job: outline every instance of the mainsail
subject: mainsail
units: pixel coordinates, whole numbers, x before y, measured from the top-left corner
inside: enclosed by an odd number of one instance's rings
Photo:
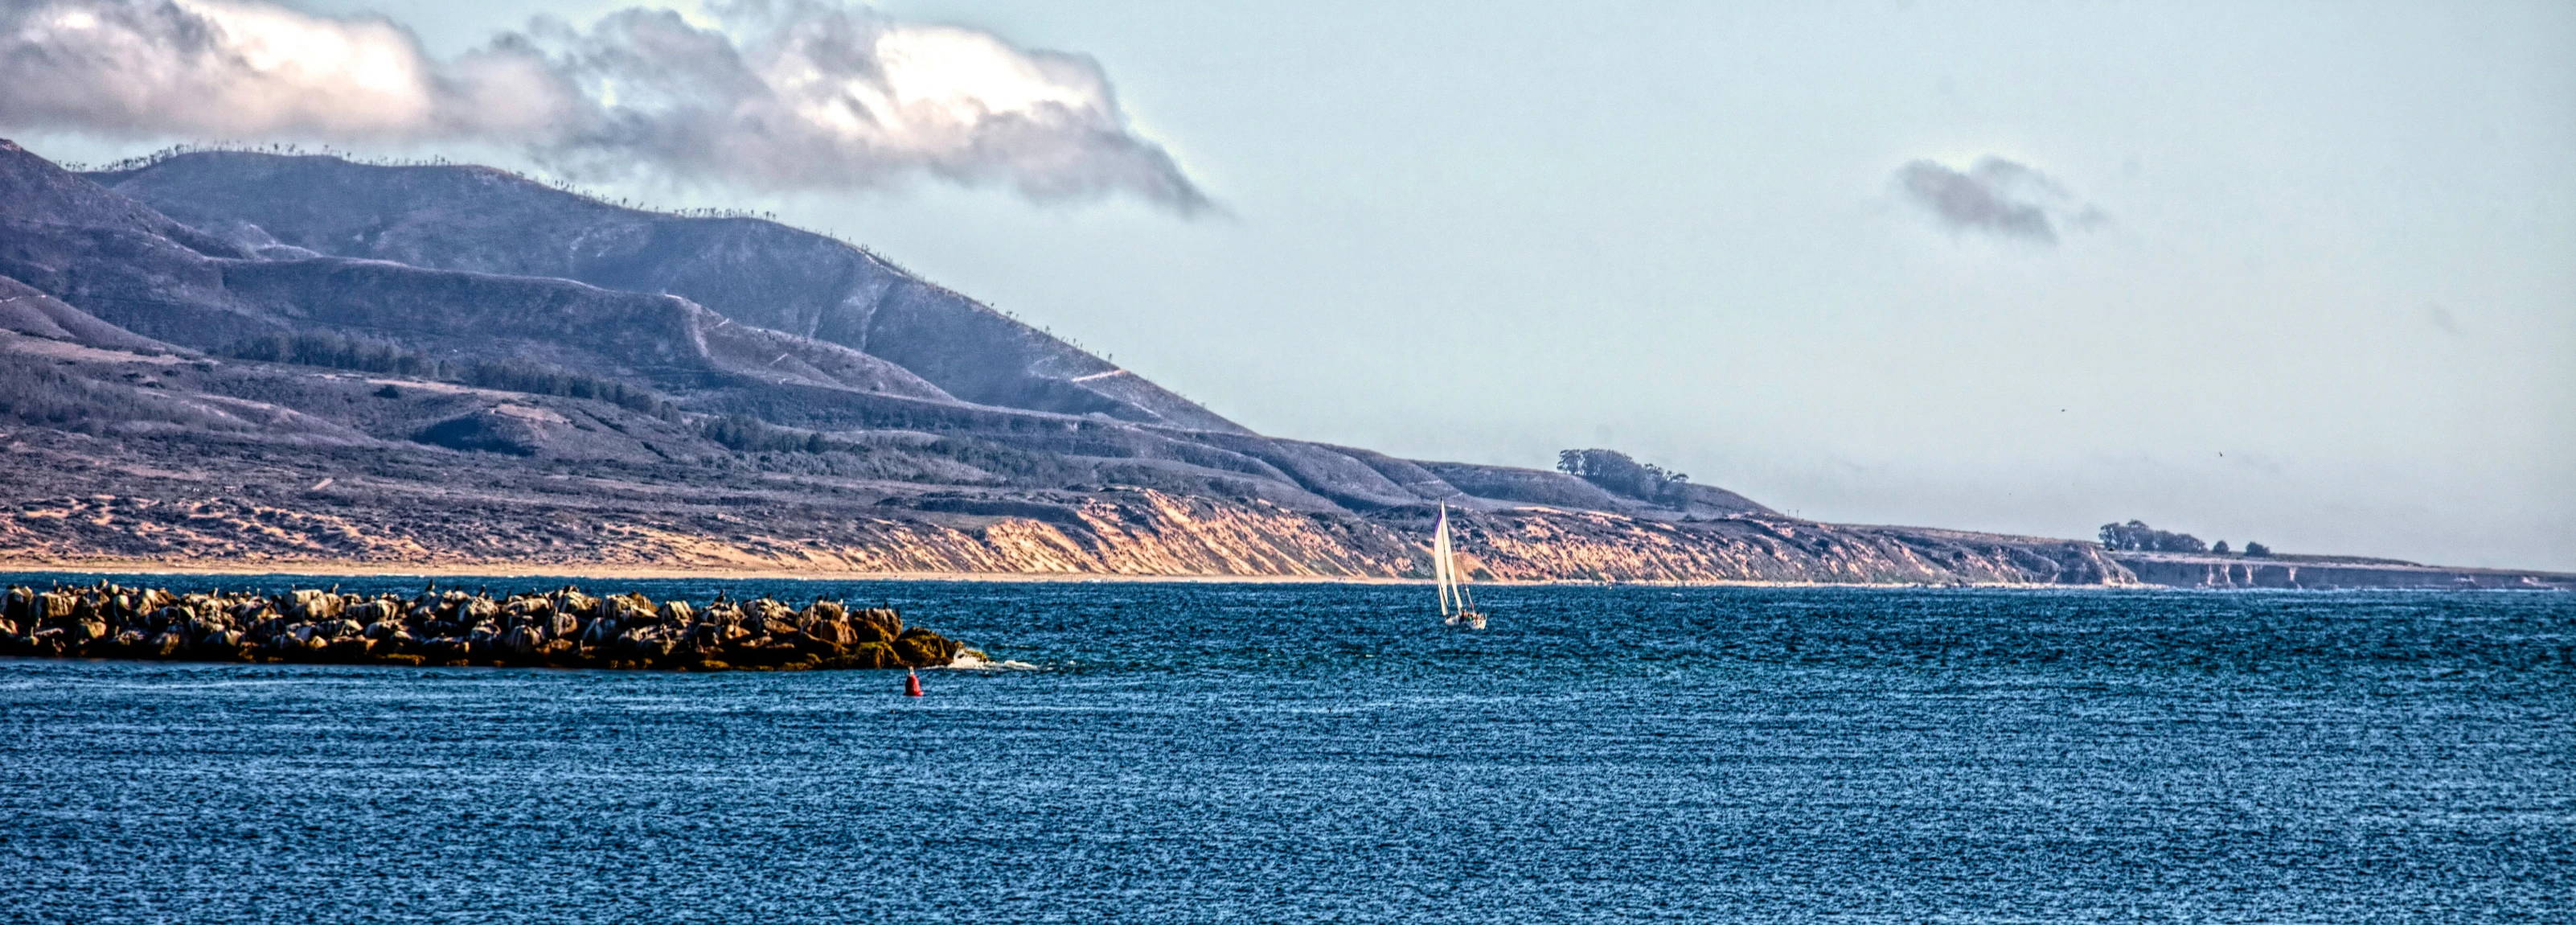
[[[1484,629],[1485,615],[1476,611],[1462,575],[1457,568],[1445,502],[1441,507],[1433,539],[1434,574],[1445,624],[1473,629]]]

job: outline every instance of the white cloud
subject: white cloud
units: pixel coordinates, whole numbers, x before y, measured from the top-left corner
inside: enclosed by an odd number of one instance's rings
[[[432,60],[409,32],[384,18],[323,18],[260,0],[33,0],[0,7],[0,126],[76,130],[115,136],[374,142],[480,141],[519,145],[568,172],[591,177],[638,170],[783,188],[879,186],[924,173],[963,183],[1002,183],[1041,199],[1129,192],[1186,212],[1206,201],[1163,149],[1131,132],[1100,66],[1084,56],[1020,48],[975,29],[903,23],[828,0],[747,1],[722,7],[709,25],[696,25],[673,11],[635,8],[613,13],[586,29],[547,19],[453,60]]]

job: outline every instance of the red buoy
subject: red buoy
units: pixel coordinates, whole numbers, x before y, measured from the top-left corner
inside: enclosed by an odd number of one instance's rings
[[[911,669],[907,669],[907,675],[905,691],[906,696],[915,697],[925,696],[918,676]]]

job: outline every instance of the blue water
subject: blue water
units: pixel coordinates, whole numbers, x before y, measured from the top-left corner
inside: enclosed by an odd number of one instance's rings
[[[930,696],[908,701],[893,673],[689,674],[0,660],[0,919],[33,922],[2061,922],[2576,922],[2576,594],[1488,588],[1492,628],[1476,635],[1437,629],[1423,588],[1312,585],[625,582],[657,596],[767,593],[879,603],[1033,670],[924,673]]]

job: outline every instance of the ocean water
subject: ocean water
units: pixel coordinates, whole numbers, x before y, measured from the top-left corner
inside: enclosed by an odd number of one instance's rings
[[[621,582],[656,596],[765,593],[882,603],[1029,669],[925,672],[926,698],[900,697],[900,673],[689,674],[0,660],[0,920],[15,922],[2158,922],[2576,922],[2576,594],[1593,588],[1488,588],[1489,631],[1442,631],[1425,588],[1333,585]]]

